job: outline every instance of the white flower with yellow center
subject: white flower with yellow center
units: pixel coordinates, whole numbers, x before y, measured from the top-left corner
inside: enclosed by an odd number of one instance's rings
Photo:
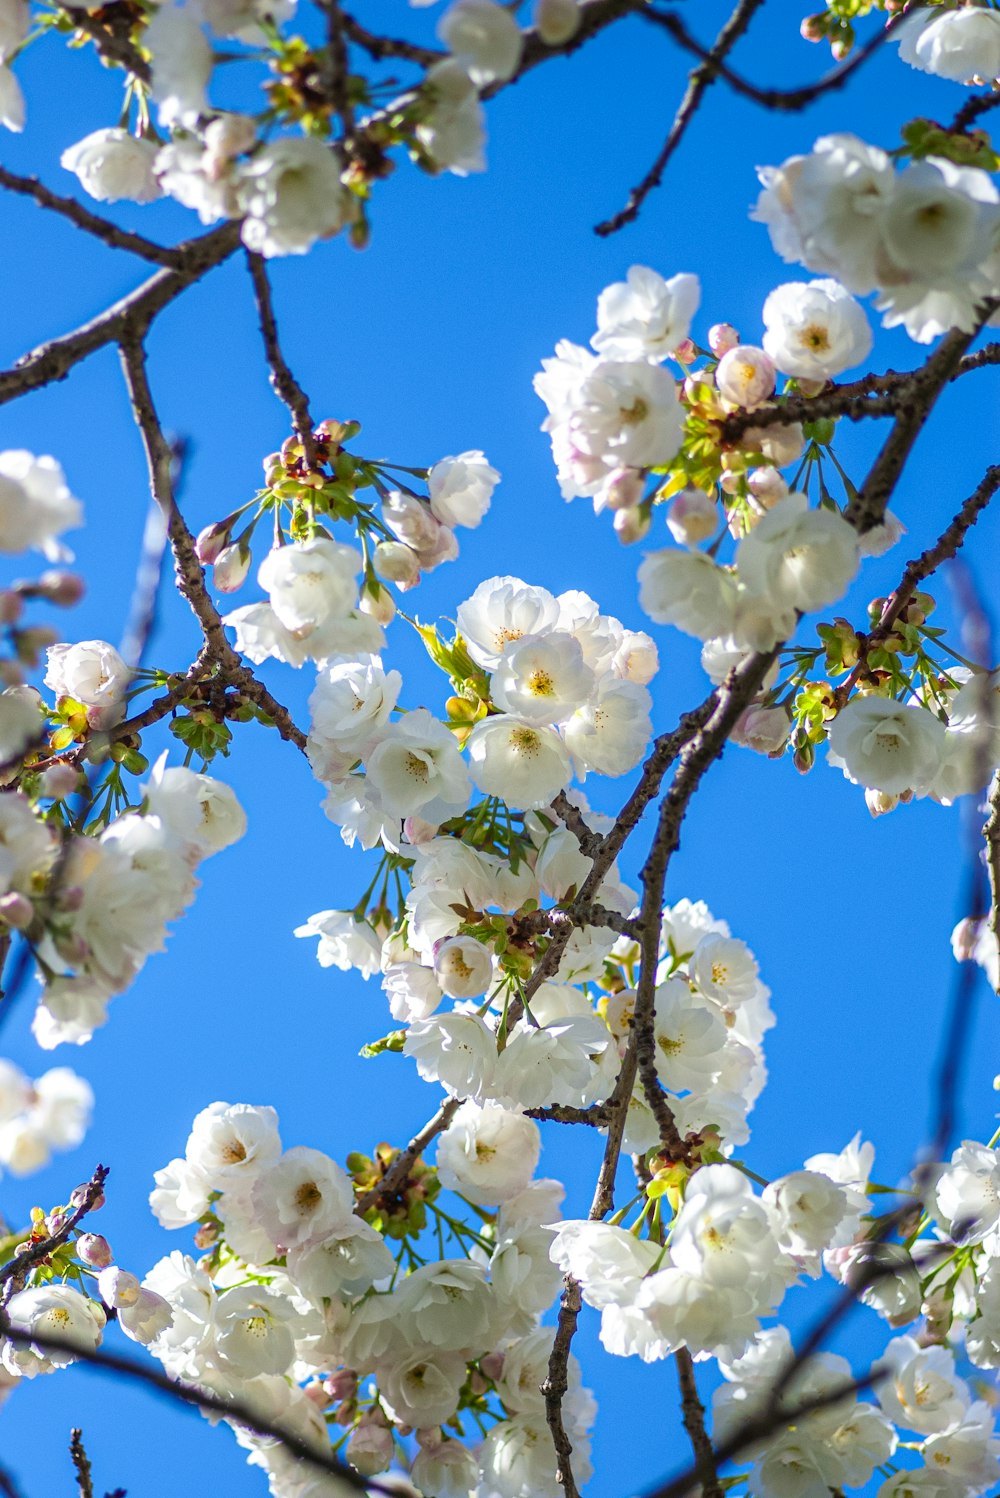
[[[823,381],[863,362],[872,348],[872,334],[863,309],[836,280],[822,279],[807,283],[795,282],[783,284],[770,293],[764,304],[763,319],[766,329],[762,346],[778,368],[795,377]]]
[[[528,635],[506,645],[491,681],[491,696],[500,709],[533,724],[554,724],[564,721],[587,702],[595,688],[595,674],[587,664],[579,641],[567,631],[555,630],[539,635]]]
[[[473,783],[485,794],[499,797],[510,806],[529,810],[547,806],[558,792],[568,785],[572,777],[572,766],[568,751],[557,733],[551,727],[534,725],[514,716],[498,715],[487,718],[476,725],[468,740],[468,753]]]

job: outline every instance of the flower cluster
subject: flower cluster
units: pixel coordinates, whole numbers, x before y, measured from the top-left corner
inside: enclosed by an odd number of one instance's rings
[[[11,1061],[0,1058],[0,1167],[17,1176],[25,1176],[43,1169],[49,1162],[52,1152],[73,1149],[81,1142],[89,1124],[94,1101],[92,1090],[85,1081],[68,1068],[52,1068],[32,1081]]]
[[[184,1156],[158,1172],[151,1205],[163,1225],[175,1229],[198,1221],[199,1262],[176,1250],[153,1267],[142,1284],[168,1304],[170,1317],[149,1342],[169,1373],[225,1397],[231,1394],[321,1451],[329,1449],[329,1423],[353,1466],[365,1474],[384,1471],[410,1435],[409,1462],[414,1483],[427,1493],[554,1498],[558,1490],[540,1390],[554,1334],[537,1323],[561,1283],[546,1254],[552,1233],[543,1225],[558,1215],[563,1189],[554,1181],[532,1179],[539,1152],[538,1128],[527,1119],[478,1134],[480,1174],[460,1114],[439,1144],[440,1185],[458,1183],[485,1207],[473,1228],[440,1208],[436,1175],[415,1169],[390,1199],[407,1203],[403,1220],[378,1206],[359,1216],[354,1192],[366,1183],[373,1162],[351,1156],[353,1179],[322,1151],[302,1146],[283,1149],[273,1108],[215,1103],[195,1118]],[[297,1498],[302,1470],[282,1447],[233,1422],[251,1462],[266,1469],[275,1498]],[[596,1412],[572,1359],[566,1417],[585,1473],[588,1429]],[[420,1233],[429,1213],[459,1246],[458,1257],[423,1258]],[[462,1441],[470,1418],[486,1437],[475,1450]]]

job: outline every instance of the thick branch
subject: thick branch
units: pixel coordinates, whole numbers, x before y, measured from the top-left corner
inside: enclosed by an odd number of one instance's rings
[[[372,1490],[395,1498],[397,1490],[375,1478],[365,1477],[327,1451],[321,1453],[293,1433],[263,1418],[258,1410],[236,1398],[222,1398],[206,1390],[172,1379],[152,1366],[104,1350],[85,1348],[78,1341],[14,1327],[0,1315],[0,1333],[16,1346],[37,1347],[42,1351],[71,1354],[76,1361],[145,1385],[165,1394],[174,1400],[234,1421],[261,1436],[278,1441],[288,1452],[313,1468],[342,1480],[347,1486],[360,1493]]]
[[[231,255],[239,244],[239,225],[227,223],[207,234],[178,247],[177,253],[184,258],[180,268],[162,270],[89,322],[72,332],[54,339],[23,356],[11,369],[0,372],[0,406],[28,392],[64,378],[77,363],[104,346],[118,342],[125,336],[138,330],[145,331],[158,313],[190,285]]]
[[[664,145],[646,175],[630,194],[626,206],[611,218],[597,225],[596,232],[602,236],[608,236],[636,219],[648,195],[661,184],[667,165],[682,141],[710,86],[718,77],[718,67],[746,31],[754,15],[765,0],[738,0],[736,7],[718,35],[706,59],[690,74],[687,87]]]
[[[681,1393],[681,1406],[682,1420],[693,1451],[704,1498],[722,1498],[723,1489],[719,1481],[716,1456],[706,1428],[705,1411],[697,1387],[692,1356],[686,1345],[678,1348],[674,1356]]]

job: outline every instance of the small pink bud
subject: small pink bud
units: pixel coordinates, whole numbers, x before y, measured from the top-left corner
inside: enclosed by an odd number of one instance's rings
[[[67,763],[61,762],[49,766],[40,776],[40,790],[43,797],[60,800],[72,795],[80,782],[80,771]]]
[[[721,357],[739,344],[739,334],[733,326],[727,323],[722,323],[711,326],[708,335],[708,341],[711,351],[717,358]]]
[[[694,362],[698,355],[698,351],[693,341],[689,337],[680,343],[674,353],[674,359],[683,365],[688,365]]]
[[[205,527],[199,534],[195,542],[195,550],[199,560],[204,565],[214,564],[229,544],[231,525],[229,521],[220,521]]]
[[[873,788],[866,788],[865,793],[865,800],[869,811],[874,818],[887,814],[896,808],[900,802],[900,796],[881,791]]]
[[[826,22],[827,18],[825,12],[805,17],[800,24],[800,34],[803,39],[810,42],[820,42],[826,34]]]
[[[750,492],[762,509],[769,509],[781,499],[787,496],[789,491],[788,484],[776,468],[768,466],[755,469],[749,474],[747,481]]]
[[[495,1383],[502,1377],[505,1359],[502,1351],[494,1351],[479,1359],[479,1366],[484,1376]]]
[[[611,473],[600,491],[600,497],[604,507],[616,511],[636,506],[642,500],[645,486],[641,473],[633,468],[620,468]]]
[[[47,1214],[45,1221],[46,1230],[51,1235],[59,1233],[69,1220],[70,1214],[66,1209],[59,1209]]]
[[[346,1399],[353,1399],[357,1393],[358,1383],[357,1373],[350,1369],[343,1369],[328,1377],[325,1381],[324,1385],[329,1401],[340,1402]]]
[[[109,1243],[101,1234],[83,1233],[78,1238],[76,1244],[77,1257],[83,1262],[94,1268],[103,1269],[109,1266],[112,1262],[113,1256]]]
[[[194,1236],[194,1244],[200,1250],[207,1250],[213,1247],[219,1236],[219,1228],[212,1222],[201,1225]]]
[[[983,924],[983,918],[968,917],[959,922],[952,934],[952,943],[954,954],[957,960],[973,960],[977,949],[980,934]]]
[[[72,607],[79,603],[85,595],[86,587],[84,580],[80,575],[65,570],[53,569],[42,574],[38,581],[38,593],[49,602],[60,607]]]
[[[394,1445],[392,1432],[388,1426],[363,1419],[355,1429],[347,1444],[345,1453],[350,1463],[364,1476],[370,1476],[387,1469],[392,1460]]]
[[[24,605],[22,597],[16,592],[8,589],[0,590],[0,624],[6,625],[16,623],[22,615]]]
[[[322,1411],[329,1402],[324,1383],[318,1379],[314,1379],[304,1387],[303,1392],[308,1400]]]
[[[714,532],[719,522],[719,513],[716,501],[703,491],[696,488],[682,490],[671,502],[667,518],[667,524],[673,538],[681,545],[692,547],[709,538]]]
[[[55,894],[53,903],[57,910],[68,913],[73,913],[81,908],[84,897],[83,887],[79,885],[66,885],[60,887]]]
[[[776,707],[750,706],[738,719],[731,736],[734,742],[760,753],[774,757],[781,754],[788,740],[791,725],[787,714],[784,709]]]
[[[228,593],[238,590],[246,579],[251,564],[252,554],[249,548],[235,544],[224,547],[214,564],[213,575],[214,586],[219,592]]]
[[[439,824],[428,822],[417,816],[411,815],[404,820],[403,827],[404,835],[408,843],[415,846],[421,845],[430,841],[437,836]]]
[[[743,476],[740,472],[729,469],[724,469],[721,474],[720,479],[720,483],[724,492],[730,495],[737,495],[740,491]]]
[[[651,518],[648,512],[641,507],[637,506],[632,508],[616,511],[614,517],[614,528],[619,540],[626,545],[632,544],[642,539],[650,529]]]
[[[71,1206],[76,1209],[84,1205],[90,1186],[89,1182],[77,1186],[71,1194],[70,1201]],[[97,1211],[105,1205],[105,1194],[100,1190],[91,1204],[90,1211]]]
[[[18,892],[12,891],[0,897],[0,919],[13,929],[21,931],[28,929],[34,920],[35,914],[34,907],[30,899]]]

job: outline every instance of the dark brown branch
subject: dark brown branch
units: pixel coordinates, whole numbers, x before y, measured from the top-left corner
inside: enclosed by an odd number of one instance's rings
[[[105,61],[117,63],[147,84],[152,77],[150,65],[127,35],[104,24],[88,11],[74,5],[62,6],[64,13],[72,22],[76,29],[90,37],[100,55]]]
[[[244,1426],[258,1435],[278,1441],[288,1452],[313,1468],[338,1478],[360,1494],[370,1489],[394,1498],[397,1490],[376,1478],[364,1477],[353,1468],[337,1459],[332,1452],[319,1452],[294,1433],[264,1419],[258,1410],[236,1398],[222,1398],[206,1390],[172,1379],[152,1366],[101,1349],[88,1349],[78,1341],[14,1327],[0,1314],[0,1333],[17,1346],[38,1347],[41,1351],[72,1355],[77,1362],[145,1385],[189,1406],[225,1417]]]
[[[738,0],[736,7],[719,33],[708,55],[708,60],[702,62],[690,74],[687,87],[665,142],[649,170],[637,186],[632,189],[625,207],[611,218],[597,225],[595,232],[602,236],[609,236],[636,219],[647,197],[661,184],[667,165],[681,143],[709,88],[718,76],[718,67],[746,31],[754,15],[765,0]]]
[[[695,1456],[703,1498],[722,1498],[723,1489],[719,1481],[716,1457],[706,1428],[705,1409],[698,1392],[692,1356],[686,1345],[678,1348],[674,1356],[681,1393],[681,1406],[682,1420]]]
[[[569,1387],[568,1366],[570,1350],[577,1326],[582,1300],[580,1284],[568,1274],[565,1279],[548,1371],[541,1388],[545,1400],[546,1418],[552,1436],[556,1457],[556,1479],[562,1487],[565,1498],[579,1498],[579,1492],[572,1469],[572,1445],[562,1417],[562,1404]]]
[[[959,110],[948,128],[951,132],[967,132],[979,117],[1000,105],[1000,91],[994,90],[990,92],[970,96]]]
[[[376,63],[391,58],[399,58],[426,68],[430,67],[448,54],[442,51],[421,46],[407,40],[378,35],[368,30],[351,15],[341,8],[340,13],[342,29],[347,38],[363,49]]]
[[[639,12],[643,18],[667,31],[681,47],[698,57],[713,74],[721,78],[737,93],[768,109],[783,112],[801,111],[826,94],[841,89],[850,78],[883,44],[903,17],[895,17],[846,61],[818,80],[792,89],[760,87],[743,78],[696,40],[676,13],[657,11],[647,7]]]
[[[355,128],[354,110],[350,95],[349,80],[349,57],[342,14],[339,0],[323,0],[327,18],[328,55],[329,59],[328,85],[333,108],[341,123],[343,140],[348,153]]]
[[[0,1495],[4,1498],[22,1498],[22,1494],[11,1473],[4,1467],[0,1466]]]
[[[550,809],[575,836],[583,854],[588,857],[593,857],[600,848],[602,840],[601,835],[592,831],[580,811],[569,799],[565,791],[560,791],[551,804]]]
[[[36,1264],[40,1264],[69,1239],[81,1221],[95,1206],[103,1192],[103,1187],[109,1173],[109,1168],[98,1165],[86,1186],[82,1188],[79,1203],[57,1232],[27,1245],[0,1269],[0,1286],[4,1287],[2,1298],[4,1302],[24,1287],[27,1276]]]
[[[355,1209],[360,1216],[376,1205],[381,1197],[391,1195],[404,1183],[414,1164],[437,1135],[447,1128],[461,1104],[461,1099],[449,1098],[441,1106],[436,1114],[410,1142],[385,1173],[379,1184],[358,1198]]]
[[[267,360],[271,373],[270,382],[276,394],[289,410],[293,426],[302,446],[307,465],[311,468],[316,468],[317,458],[309,401],[284,358],[280,345],[270,282],[263,257],[247,250],[246,259],[253,283],[260,328]]]
[[[556,1104],[545,1107],[525,1109],[526,1115],[540,1121],[549,1121],[566,1124],[582,1124],[603,1129],[609,1122],[611,1111],[608,1103],[598,1103],[585,1108],[570,1105]]]
[[[850,501],[845,511],[845,518],[862,534],[882,523],[888,502],[912,449],[942,390],[957,374],[964,354],[998,304],[996,298],[988,300],[978,311],[976,323],[970,331],[954,329],[946,336],[922,369],[914,374],[905,406],[898,412],[892,428],[861,489]]]
[[[240,242],[238,224],[227,223],[203,236],[179,246],[177,253],[183,256],[183,265],[175,269],[163,269],[89,322],[72,332],[54,339],[23,356],[11,369],[0,372],[0,406],[28,392],[64,378],[76,364],[102,347],[118,342],[130,331],[145,330],[159,313],[191,284],[232,254]]]
[[[71,1431],[70,1454],[76,1473],[77,1484],[81,1498],[94,1498],[91,1464],[83,1443],[82,1432],[81,1428],[75,1428]]]
[[[10,191],[30,197],[43,208],[57,213],[66,218],[76,226],[112,247],[126,250],[154,263],[179,270],[184,264],[183,249],[162,246],[136,233],[120,228],[89,209],[75,199],[55,193],[34,177],[19,176],[0,165],[0,186]]]
[[[990,894],[990,908],[988,924],[1000,955],[1000,769],[994,772],[988,800],[989,814],[982,831],[986,849]]]
[[[1000,488],[1000,465],[993,465],[987,471],[977,488],[964,502],[959,511],[935,543],[906,565],[899,584],[886,600],[877,623],[868,634],[858,636],[859,660],[846,680],[835,691],[835,700],[838,706],[844,706],[852,688],[865,672],[870,651],[886,640],[920,584],[944,562],[954,557],[963,543],[966,535]]]
[[[177,586],[200,624],[208,654],[225,684],[237,688],[269,716],[281,736],[304,751],[306,738],[287,711],[253,675],[228,640],[221,618],[206,587],[204,570],[196,554],[194,539],[177,507],[173,489],[173,455],[157,415],[146,373],[146,356],[140,337],[127,327],[120,341],[122,364],[135,419],[146,455],[152,496],[166,517],[168,537],[174,554]]]

